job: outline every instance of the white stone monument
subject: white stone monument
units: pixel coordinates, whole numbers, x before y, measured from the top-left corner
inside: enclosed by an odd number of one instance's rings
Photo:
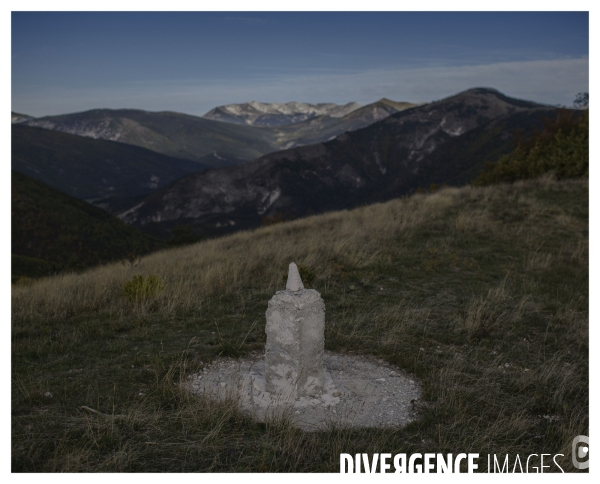
[[[276,292],[269,302],[266,314],[266,331],[267,337],[265,378],[267,392],[289,398],[297,399],[301,397],[320,396],[323,391],[323,366],[325,305],[319,293],[313,289],[305,289],[296,265],[293,261],[289,266],[286,290]]]
[[[422,397],[421,385],[413,381],[414,377],[391,365],[367,356],[324,353],[325,304],[317,291],[304,288],[296,264],[290,263],[286,289],[275,294],[269,302],[266,314],[266,330],[267,338],[265,359],[255,356],[236,361],[228,358],[216,360],[200,374],[196,374],[186,385],[193,392],[221,400],[237,399],[243,411],[264,423],[288,415],[294,425],[306,431],[325,429],[332,423],[352,427],[401,428],[414,420],[417,415],[414,402]]]

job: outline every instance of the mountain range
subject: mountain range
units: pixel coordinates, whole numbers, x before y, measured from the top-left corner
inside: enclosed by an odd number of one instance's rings
[[[209,119],[236,124],[259,126],[279,126],[292,124],[319,116],[326,116],[336,118],[340,118],[361,107],[361,105],[355,102],[339,105],[331,103],[313,104],[293,102],[285,103],[263,103],[252,101],[247,103],[219,106],[211,110],[202,117]]]
[[[211,237],[303,216],[379,202],[412,193],[419,188],[472,182],[487,162],[494,162],[514,149],[515,132],[525,139],[548,118],[556,118],[557,108],[508,97],[493,89],[475,88],[429,104],[398,103],[385,98],[368,105],[241,104],[224,106],[239,119],[234,123],[167,112],[157,113],[135,110],[97,110],[61,116],[35,118],[12,112],[13,274],[38,275],[67,268],[80,268],[120,257],[131,251],[139,253],[165,246],[165,242],[149,236],[168,238],[175,234],[172,243],[188,243],[202,236]],[[267,118],[252,115],[252,110],[262,112]],[[107,246],[104,252],[96,241]]]
[[[108,140],[142,147],[171,157],[189,160],[213,167],[230,166],[250,161],[268,153],[297,146],[325,141],[345,132],[366,126],[383,117],[415,105],[410,103],[397,103],[386,99],[376,103],[355,109],[356,103],[343,106],[330,104],[328,110],[336,115],[321,114],[310,117],[302,121],[274,126],[255,126],[241,122],[235,123],[225,122],[173,112],[152,112],[128,109],[117,110],[99,109],[78,113],[36,118],[20,118],[19,124],[91,138]],[[236,106],[239,119],[252,117],[255,110],[248,104]],[[286,105],[263,105],[266,109],[274,112]],[[307,104],[289,103],[301,106],[312,106]],[[323,106],[319,112],[329,112]]]
[[[364,128],[343,134],[330,141],[276,152],[239,166],[210,170],[189,175],[154,193],[119,216],[126,222],[139,226],[152,233],[158,234],[177,224],[191,224],[200,234],[215,235],[257,226],[269,218],[292,218],[325,211],[350,208],[360,204],[378,202],[410,193],[418,187],[428,187],[434,183],[464,183],[477,174],[485,161],[494,161],[513,148],[513,133],[518,130],[527,133],[542,125],[542,118],[554,116],[556,108],[510,98],[493,89],[476,88],[442,100],[395,113]]]

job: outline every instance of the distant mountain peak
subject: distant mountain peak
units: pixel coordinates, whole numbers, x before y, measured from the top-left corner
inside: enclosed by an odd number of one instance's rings
[[[259,126],[282,126],[296,123],[319,116],[326,116],[336,118],[341,118],[361,107],[358,103],[353,102],[342,105],[331,103],[312,104],[293,101],[285,103],[266,103],[254,101],[244,103],[219,106],[206,113],[203,118],[231,123]]]

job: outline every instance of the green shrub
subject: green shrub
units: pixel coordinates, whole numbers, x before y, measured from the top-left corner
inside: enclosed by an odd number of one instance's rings
[[[589,171],[589,111],[583,111],[578,117],[569,111],[560,111],[555,120],[546,122],[543,130],[535,133],[531,138],[518,142],[517,146],[513,152],[501,158],[497,163],[489,164],[474,181],[474,185],[485,185],[502,182],[511,182],[522,179],[534,178],[550,172],[554,173],[557,179],[571,178],[587,176]]]
[[[123,289],[124,296],[133,301],[142,301],[154,297],[160,293],[164,286],[163,282],[159,276],[153,274],[145,278],[141,275],[136,275],[130,280],[125,282]]]

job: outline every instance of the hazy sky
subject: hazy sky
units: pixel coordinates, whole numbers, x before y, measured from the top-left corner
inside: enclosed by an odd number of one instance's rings
[[[168,110],[201,115],[217,105],[250,101],[275,102],[359,102],[365,105],[384,96],[399,101],[432,101],[475,86],[493,87],[511,96],[545,103],[570,105],[578,92],[588,91],[588,14],[584,12],[382,12],[331,13],[263,12],[156,12],[12,12],[12,110],[35,116],[74,112],[97,108],[135,108],[153,111]]]

